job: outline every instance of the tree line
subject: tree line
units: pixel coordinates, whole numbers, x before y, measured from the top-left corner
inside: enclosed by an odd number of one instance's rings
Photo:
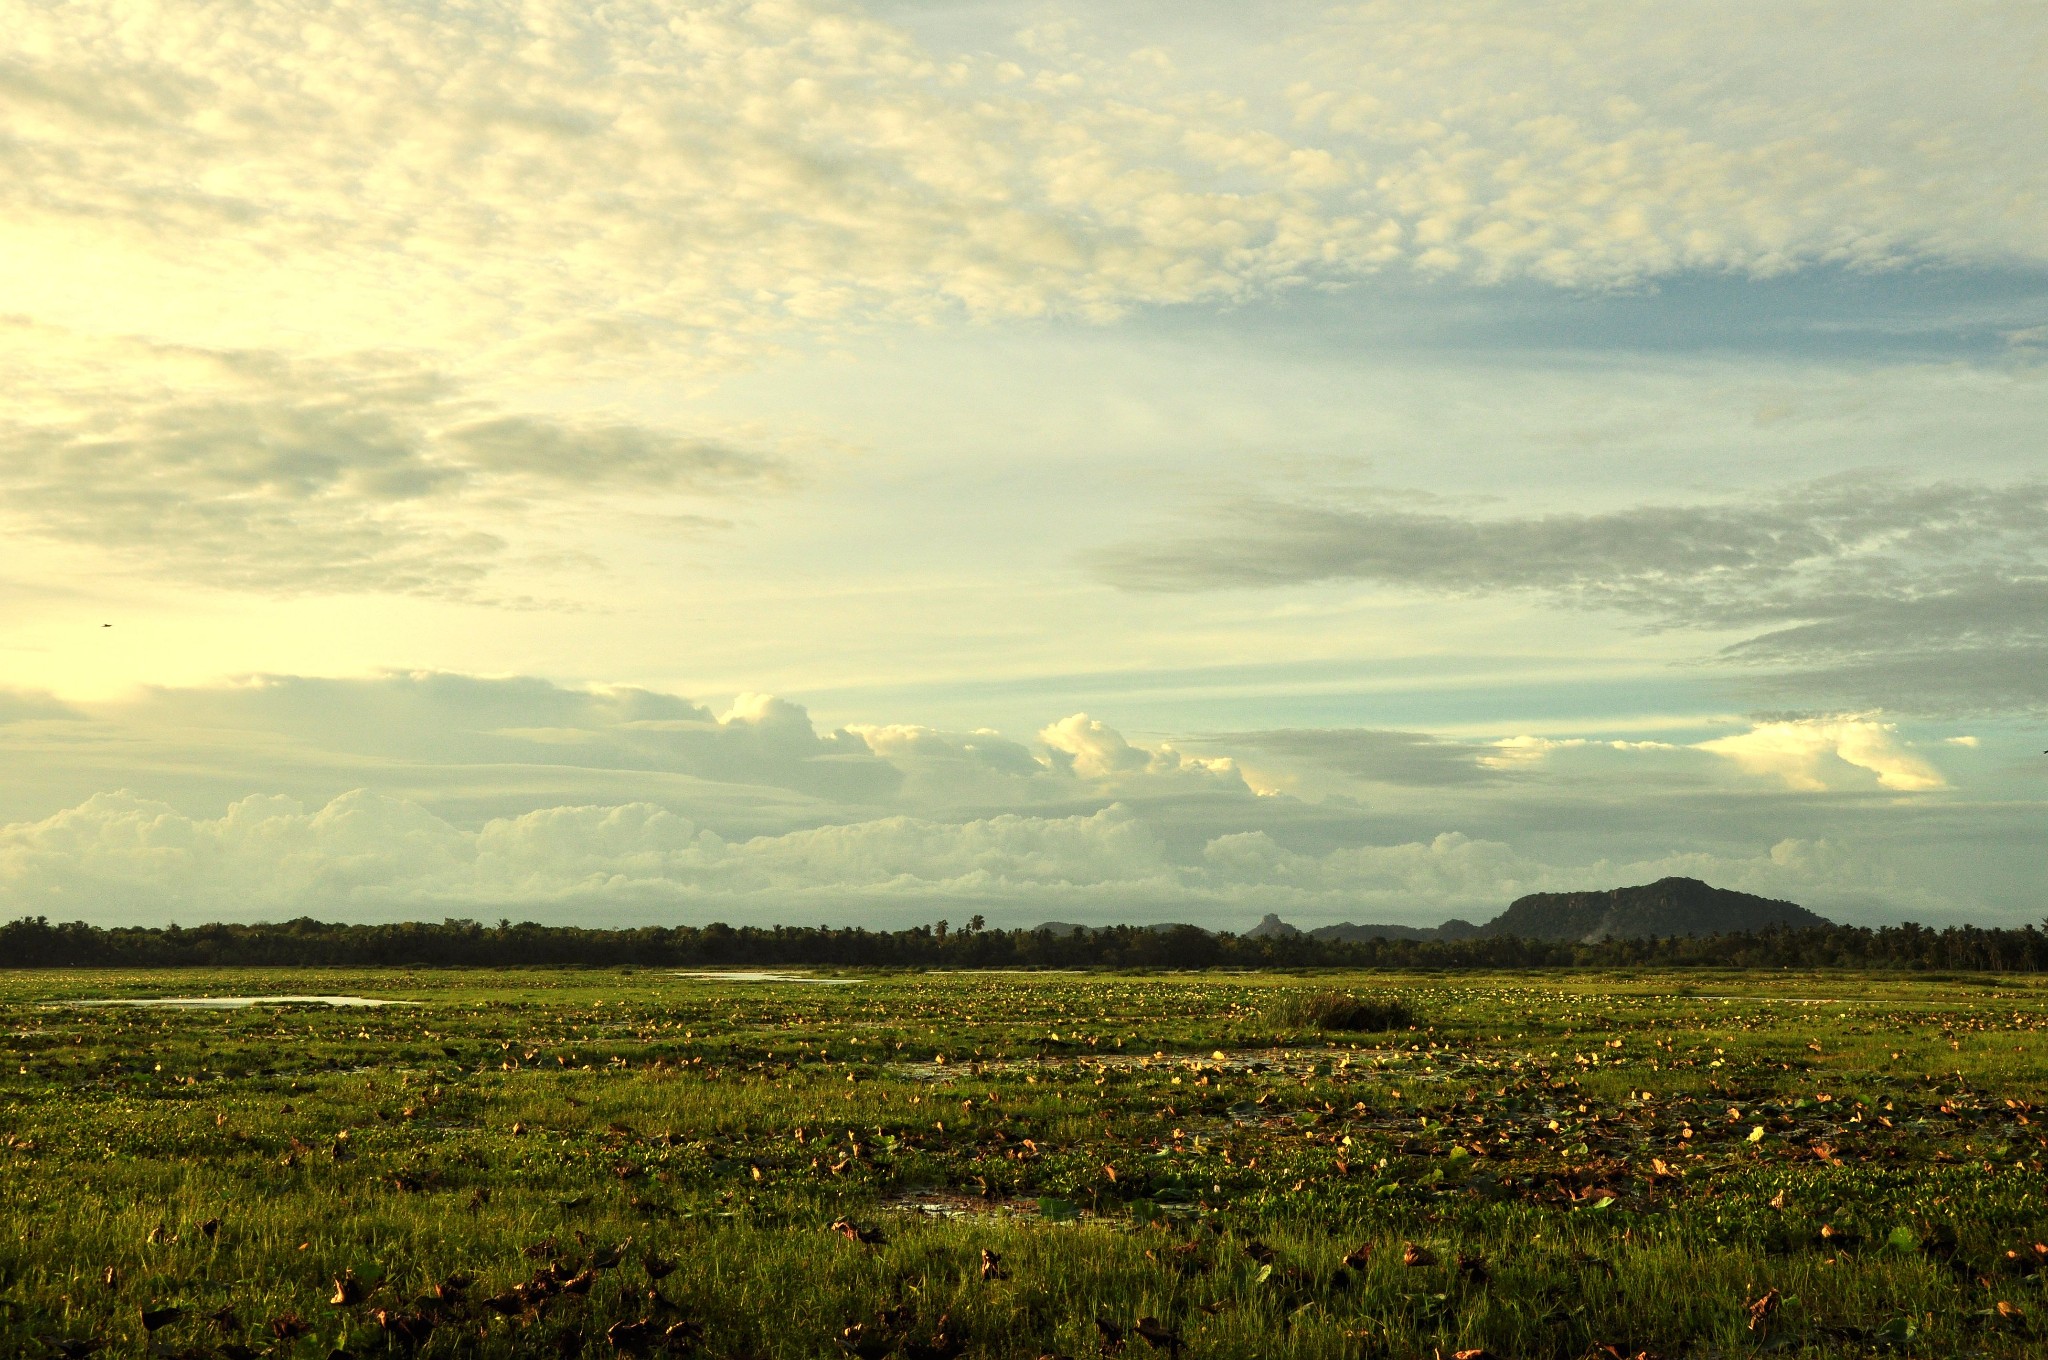
[[[609,929],[456,919],[435,923],[344,924],[303,918],[276,923],[104,928],[81,922],[53,924],[38,915],[0,925],[0,968],[288,967],[299,966],[605,967],[824,966],[935,968],[1249,968],[1484,969],[1654,967],[1838,968],[2015,972],[2048,972],[2048,934],[2032,925],[2017,929],[1827,926],[1706,936],[1581,942],[1498,937],[1455,940],[1320,940],[1304,935],[1283,938],[1213,933],[1191,926],[1120,926],[1076,931],[984,928],[979,917],[960,930],[943,921],[892,931],[837,927],[711,925]]]

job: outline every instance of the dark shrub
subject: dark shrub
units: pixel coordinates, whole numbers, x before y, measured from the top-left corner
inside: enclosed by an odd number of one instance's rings
[[[1395,994],[1363,997],[1326,989],[1285,994],[1276,1001],[1270,1012],[1274,1020],[1287,1027],[1328,1031],[1358,1032],[1403,1029],[1415,1024],[1415,1017],[1405,997]]]

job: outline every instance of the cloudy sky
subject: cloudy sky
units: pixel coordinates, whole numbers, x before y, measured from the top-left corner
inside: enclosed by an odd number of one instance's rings
[[[584,921],[1198,920],[1485,920],[1520,893],[1690,874],[1862,922],[2040,920],[2048,849],[2048,13],[2006,3],[1043,3],[941,0],[827,3],[0,0],[0,913],[111,921],[479,916]]]

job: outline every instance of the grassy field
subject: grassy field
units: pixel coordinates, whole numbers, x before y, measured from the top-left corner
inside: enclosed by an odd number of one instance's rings
[[[2025,979],[1769,974],[1357,976],[912,974],[851,976],[844,984],[699,979],[652,971],[0,974],[0,1354],[554,1356],[1232,1356],[2038,1355],[2048,1351],[2047,1117],[2048,987]],[[350,1009],[303,1003],[223,1010],[78,1005],[111,997],[344,994],[414,1004]],[[1321,989],[1371,1001],[1358,1016],[1310,1000]]]

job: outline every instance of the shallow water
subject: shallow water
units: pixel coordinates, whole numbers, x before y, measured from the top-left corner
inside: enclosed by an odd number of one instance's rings
[[[107,1006],[152,1007],[189,1009],[242,1009],[264,1004],[324,1005],[337,1008],[360,1007],[408,1006],[422,1004],[416,1001],[329,995],[267,995],[263,996],[225,996],[86,999],[55,1003],[90,1007]]]
[[[855,985],[860,979],[815,976],[808,974],[776,971],[743,970],[731,971],[702,970],[698,971],[675,971],[672,976],[693,980],[756,983],[796,983],[818,985]]]

